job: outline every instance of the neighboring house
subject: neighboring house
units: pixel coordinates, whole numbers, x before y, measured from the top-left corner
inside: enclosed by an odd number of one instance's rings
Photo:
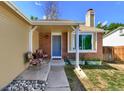
[[[124,62],[124,53],[123,55],[124,47],[124,27],[118,27],[118,28],[105,35],[103,38],[103,56],[104,54],[103,59],[106,61],[121,62]]]
[[[124,27],[118,27],[118,28],[105,35],[103,38],[103,46],[124,46]]]
[[[103,58],[102,47],[102,38],[103,30],[94,27],[95,23],[95,14],[93,10],[91,9],[88,10],[86,16],[86,21],[84,25],[83,22],[64,20],[46,20],[32,21],[26,18],[14,5],[9,2],[0,2],[0,43],[1,41],[0,48],[0,88],[4,87],[6,85],[10,82],[24,70],[28,65],[29,64],[24,64],[24,59],[23,55],[28,51],[32,52],[39,48],[41,48],[48,54],[49,58],[63,58],[63,59],[68,57],[71,58],[75,58],[75,52],[76,54],[76,60],[80,55],[80,58],[97,58],[101,59]],[[75,47],[79,45],[79,48]],[[79,37],[77,39],[76,35],[77,36]]]

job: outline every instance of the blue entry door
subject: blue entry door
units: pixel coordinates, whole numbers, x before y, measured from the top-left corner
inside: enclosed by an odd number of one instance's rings
[[[55,58],[61,57],[61,35],[53,35],[52,38],[52,57]]]

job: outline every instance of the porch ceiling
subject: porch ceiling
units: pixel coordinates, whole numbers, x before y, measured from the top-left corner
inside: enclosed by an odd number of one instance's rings
[[[42,25],[40,26],[37,27],[39,28],[35,29],[39,32],[59,32],[57,31],[61,32],[64,32],[73,31],[72,27],[68,25],[56,25],[58,26],[52,25]],[[76,26],[75,25],[75,27],[76,27]]]

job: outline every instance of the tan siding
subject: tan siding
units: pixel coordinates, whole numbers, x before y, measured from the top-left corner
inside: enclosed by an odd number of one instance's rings
[[[40,48],[39,47],[39,35],[38,31],[34,31],[33,34],[33,50],[35,53],[36,49]]]
[[[19,74],[26,68],[26,65],[24,64],[23,55],[28,49],[28,38],[29,28],[30,26],[22,20],[15,15],[5,6],[0,3],[0,44],[1,42],[0,47],[0,88],[4,87],[5,86],[9,83]]]

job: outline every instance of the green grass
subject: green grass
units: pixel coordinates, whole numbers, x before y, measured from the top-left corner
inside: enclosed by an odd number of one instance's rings
[[[81,66],[81,67],[88,77],[93,84],[94,84],[95,88],[97,88],[101,90],[107,90],[105,91],[110,90],[114,90],[112,91],[117,90],[124,90],[124,71],[120,71],[112,67],[107,65],[108,64],[104,64],[100,66],[86,66],[88,65],[84,66]]]
[[[77,91],[84,90],[77,77],[73,70],[74,70],[74,66],[70,65],[65,65],[65,69],[66,75],[68,79],[70,87],[72,91]]]
[[[75,68],[71,65],[66,65],[65,67],[65,71],[68,79],[71,90],[74,90],[75,85],[74,87],[75,84],[76,78],[76,76],[73,70]]]

